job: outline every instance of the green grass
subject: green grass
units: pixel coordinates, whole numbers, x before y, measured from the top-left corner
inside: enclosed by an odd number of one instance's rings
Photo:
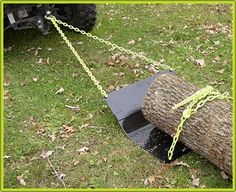
[[[50,34],[43,36],[35,30],[15,31],[5,31],[5,48],[14,47],[11,51],[5,52],[4,64],[5,68],[5,88],[8,92],[5,101],[5,155],[12,156],[5,159],[5,176],[4,185],[9,188],[28,187],[63,187],[60,182],[52,173],[52,169],[44,158],[39,157],[43,150],[53,150],[54,152],[50,157],[51,162],[59,172],[66,174],[64,181],[67,187],[80,188],[111,188],[115,187],[138,188],[151,187],[155,188],[172,186],[174,188],[184,188],[193,187],[191,176],[193,172],[200,180],[199,187],[214,188],[228,188],[233,187],[231,181],[223,179],[219,169],[197,154],[189,153],[179,159],[189,164],[190,168],[181,166],[173,167],[161,163],[132,143],[125,135],[100,94],[66,46],[56,31],[52,29]],[[97,24],[92,33],[98,36],[138,52],[145,52],[147,56],[157,61],[164,59],[165,63],[176,69],[179,76],[201,87],[211,84],[221,91],[231,91],[231,58],[232,48],[229,33],[222,30],[226,26],[231,30],[231,6],[209,5],[176,5],[97,5]],[[146,63],[139,60],[127,60],[124,66],[118,64],[112,68],[106,64],[113,52],[110,48],[79,34],[66,30],[66,34],[88,66],[93,69],[94,74],[107,91],[110,85],[124,85],[151,75],[144,67]],[[72,125],[76,131],[67,138],[60,138],[62,125]],[[161,175],[164,179],[158,179],[150,185],[144,185],[144,180],[151,175]],[[209,34],[201,27],[213,24],[216,34]],[[204,59],[206,67],[201,68],[190,58],[199,59]],[[87,154],[79,155],[78,149],[87,146],[90,150]],[[65,107],[65,105],[79,106],[81,111],[75,112]],[[26,185],[22,187],[16,177],[23,174]],[[131,68],[136,64],[140,64],[141,72],[135,74]],[[35,61],[49,58],[49,64],[39,64]],[[66,91],[61,95],[54,95],[61,86]],[[48,136],[55,131],[56,139],[53,143]],[[44,128],[46,134],[40,135],[35,132],[40,128]],[[42,47],[38,55],[34,57],[35,48]],[[114,76],[118,72],[124,72],[125,76],[119,77]],[[126,45],[131,40],[137,41],[134,45]],[[88,123],[93,127],[81,128],[81,126]],[[218,55],[221,60],[217,62],[212,62]],[[82,46],[75,43],[79,41],[83,42]],[[57,147],[66,145],[64,150]],[[30,122],[33,115],[35,123]],[[72,165],[74,161],[78,161],[76,165]],[[88,118],[91,112],[93,118]],[[216,72],[223,69],[223,73]],[[37,78],[36,83],[32,78]],[[53,48],[49,52],[48,48]]]

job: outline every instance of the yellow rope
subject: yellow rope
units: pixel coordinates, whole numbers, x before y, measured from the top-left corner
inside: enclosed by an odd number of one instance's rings
[[[180,107],[189,103],[189,104],[182,113],[182,114],[179,125],[177,127],[175,135],[173,136],[173,140],[171,146],[168,151],[168,159],[171,160],[173,156],[173,152],[175,148],[175,146],[178,140],[184,124],[186,120],[190,118],[191,116],[192,115],[196,113],[198,109],[202,107],[206,103],[215,99],[229,99],[230,97],[228,92],[226,92],[222,94],[218,91],[214,90],[213,87],[209,86],[199,90],[195,93],[182,101],[171,108],[174,110],[178,109]]]

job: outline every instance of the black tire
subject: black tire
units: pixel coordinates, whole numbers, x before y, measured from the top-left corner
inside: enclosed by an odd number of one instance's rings
[[[74,26],[87,32],[91,30],[94,26],[96,21],[96,5],[92,4],[62,4],[58,5],[54,5],[57,10],[56,17]]]

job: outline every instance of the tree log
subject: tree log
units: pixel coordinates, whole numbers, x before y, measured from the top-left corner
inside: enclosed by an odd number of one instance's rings
[[[215,99],[215,100],[208,102],[186,121],[181,132],[179,140],[195,152],[199,154],[207,159],[229,175],[232,175],[232,106],[231,101]],[[198,91],[200,89],[195,86],[174,75],[168,74],[163,74],[155,79],[145,95],[142,107],[142,111],[145,118],[157,127],[168,134],[173,136],[179,124],[182,113],[186,106],[181,107],[176,110],[172,110],[173,106]]]

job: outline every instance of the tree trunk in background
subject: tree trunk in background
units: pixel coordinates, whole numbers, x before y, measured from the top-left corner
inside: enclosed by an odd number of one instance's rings
[[[229,175],[232,175],[232,106],[230,101],[216,99],[210,102],[208,102],[186,121],[183,127],[179,140],[195,152],[201,155],[207,159]],[[180,119],[185,106],[181,107],[175,111],[170,109],[176,104],[183,100],[200,89],[189,83],[188,83],[174,75],[164,74],[156,78],[149,88],[145,96],[142,111],[145,118],[157,127],[158,127],[169,135],[173,135],[180,122]]]

